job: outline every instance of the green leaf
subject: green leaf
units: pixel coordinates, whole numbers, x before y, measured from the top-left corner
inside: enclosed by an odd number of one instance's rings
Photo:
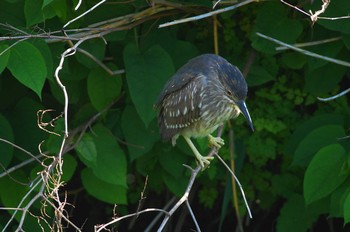
[[[344,182],[348,175],[343,173],[342,172],[342,167],[346,161],[345,150],[341,145],[337,144],[331,144],[319,150],[315,156],[312,160],[305,173],[304,180],[304,197],[307,205],[317,200],[324,198],[337,188],[341,184]]]
[[[39,50],[29,42],[22,42],[11,48],[11,53],[8,64],[8,68],[16,79],[24,85],[32,90],[41,98],[41,91],[43,87],[45,80],[46,75],[47,77],[47,71],[44,59]]]
[[[350,223],[350,193],[349,193],[346,198],[344,204],[344,225],[348,223],[349,221]]]
[[[344,210],[346,206],[345,201],[347,197],[350,193],[350,180],[349,178],[341,184],[336,190],[332,192],[331,197],[329,213],[330,218],[331,217],[344,217]],[[349,205],[346,207],[350,207],[350,205]]]
[[[7,49],[8,49],[8,45],[6,44],[1,44],[0,47],[0,75],[6,67],[7,66],[10,55],[10,49],[5,52],[2,55],[1,53]]]
[[[345,135],[344,128],[339,125],[326,125],[315,129],[309,132],[298,145],[293,158],[293,165],[297,165],[306,166],[310,161],[316,152],[323,147],[330,144],[337,143],[337,139]]]
[[[102,201],[113,204],[127,204],[127,190],[125,186],[118,185],[114,185],[106,182],[95,176],[93,170],[90,168],[86,168],[82,170],[81,175],[83,185],[85,188],[87,192],[96,198]]]
[[[104,109],[115,100],[120,94],[122,83],[121,76],[117,75],[111,76],[106,71],[101,68],[98,68],[91,71],[87,80],[87,91],[92,104],[98,111],[102,111]]]
[[[126,161],[125,154],[116,141],[116,139],[108,129],[104,127],[100,124],[98,124],[92,128],[94,137],[93,138],[96,145],[97,153],[96,161],[96,165],[92,167],[93,172],[96,177],[106,182],[111,184],[120,185],[126,187]]]
[[[333,58],[336,58],[344,46],[344,44],[340,41],[335,41],[335,42],[323,44],[324,45],[315,46],[311,46],[308,50],[317,54],[318,54]],[[308,59],[308,66],[309,72],[315,71],[316,70],[325,65],[330,64],[339,66],[339,65],[331,63],[323,59],[320,59],[312,57]],[[320,75],[323,76],[328,77],[325,75]],[[322,81],[325,79],[327,78],[323,78]]]
[[[159,136],[158,129],[154,120],[149,129],[147,129],[142,121],[139,117],[134,107],[128,105],[125,109],[122,115],[122,129],[127,143],[131,145],[127,146],[130,155],[130,161],[132,161],[146,153],[152,149],[154,143],[159,140]]]
[[[89,167],[92,167],[96,165],[97,155],[97,150],[93,137],[89,134],[87,133],[86,132],[80,140],[75,149],[77,152],[80,158],[84,163],[86,165]]]
[[[301,22],[297,20],[292,19],[288,17],[287,8],[278,2],[274,1],[275,2],[271,2],[263,3],[259,8],[258,13],[253,31],[252,42],[253,40],[252,46],[256,49],[260,51],[272,54],[276,53],[275,48],[277,45],[274,43],[263,38],[257,36],[255,32],[259,32],[268,36],[289,44],[293,44],[302,32],[303,28]]]
[[[289,139],[285,151],[287,154],[292,155],[294,154],[297,148],[299,143],[306,137],[304,136],[310,133],[310,131],[311,131],[319,127],[331,124],[332,125],[343,125],[344,123],[344,118],[342,115],[338,114],[319,114],[305,121],[298,126],[295,130],[292,135]]]
[[[63,157],[63,168],[62,166],[63,171],[62,180],[65,182],[67,182],[71,179],[75,172],[77,166],[77,162],[75,158],[71,155],[69,154],[65,154]]]
[[[105,51],[106,45],[103,39],[94,39],[92,40],[88,40],[83,43],[79,46],[79,48],[84,50],[89,53],[96,59],[100,61],[102,61],[105,55]],[[96,62],[86,55],[80,52],[79,51],[76,55],[76,59],[82,64],[87,67],[91,69],[92,68],[99,67],[99,66]]]
[[[247,82],[250,88],[251,87],[261,85],[274,80],[276,79],[275,76],[271,75],[266,69],[260,66],[254,65],[253,65],[248,75],[247,76]]]
[[[163,149],[159,149],[155,148],[155,151],[158,156],[158,159],[161,165],[165,171],[179,181],[183,176],[185,170],[183,164],[187,164],[185,163],[188,162],[187,156],[180,151],[179,149],[175,148],[169,149],[171,150]]]
[[[2,141],[0,141],[0,152],[1,150],[0,159],[0,172],[4,171],[3,169],[7,167],[10,163],[12,159],[14,150],[12,145],[9,144]],[[13,143],[14,141],[14,136],[11,125],[8,121],[4,116],[0,114],[0,138]]]
[[[161,47],[156,45],[152,47],[143,54],[138,49],[134,44],[128,44],[124,51],[124,59],[126,71],[126,77],[128,84],[132,101],[133,101],[137,111],[145,125],[148,126],[155,117],[155,111],[153,110],[153,106],[167,79],[169,79],[174,72],[174,67],[171,58]]]
[[[162,172],[161,176],[168,189],[178,197],[181,197],[184,193],[186,189],[187,184],[187,180],[185,179],[179,179],[171,175],[166,172]]]
[[[25,0],[24,8],[24,12],[26,20],[27,27],[29,27],[35,24],[42,22],[43,20],[44,19],[42,10],[43,0]]]
[[[38,150],[38,146],[41,142],[47,138],[48,133],[40,129],[37,124],[37,111],[41,110],[46,108],[34,100],[25,97],[19,101],[11,112],[11,116],[7,119],[14,125],[13,129],[15,136],[15,142],[23,148],[31,152],[36,155],[39,151]],[[29,157],[21,151],[16,149],[15,153],[20,160],[25,160]]]
[[[286,52],[282,54],[282,59],[281,59],[284,64],[289,68],[294,69],[300,69],[304,66],[307,61],[307,60],[306,56],[300,53],[296,52]]]
[[[44,58],[45,64],[47,71],[47,76],[46,76],[48,79],[56,81],[54,78],[53,61],[51,51],[48,45],[45,41],[44,39],[34,39],[32,45],[33,45],[39,50],[43,58]]]
[[[43,0],[42,9],[46,6],[50,4],[50,3],[54,1],[55,0]]]
[[[317,219],[322,212],[322,209],[320,209],[320,206],[316,206],[306,207],[303,198],[299,195],[295,194],[291,196],[283,206],[281,210],[277,221],[276,230],[278,232],[293,232],[297,231],[300,232],[304,232],[309,231],[309,229]]]
[[[335,88],[339,83],[342,79],[346,71],[346,67],[331,63],[327,63],[327,64],[319,68],[312,71],[307,72],[306,75],[305,89],[311,93],[317,96],[323,95],[329,92]]]

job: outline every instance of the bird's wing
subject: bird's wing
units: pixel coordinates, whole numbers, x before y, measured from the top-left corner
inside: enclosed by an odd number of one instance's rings
[[[206,84],[206,80],[204,76],[198,75],[194,77],[180,88],[170,87],[170,91],[168,91],[168,94],[164,96],[161,102],[159,102],[160,106],[160,109],[158,118],[158,122],[163,139],[167,140],[171,138],[178,133],[181,129],[189,126],[200,118],[200,110],[202,102],[202,93]]]

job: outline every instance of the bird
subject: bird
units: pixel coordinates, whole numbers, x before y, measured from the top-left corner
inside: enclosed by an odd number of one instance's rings
[[[215,137],[211,135],[219,126],[242,113],[249,124],[252,131],[254,131],[253,123],[245,102],[248,91],[247,82],[238,68],[219,55],[211,54],[203,54],[191,59],[176,72],[165,84],[156,101],[154,106],[157,111],[158,125],[162,140],[167,141],[171,140],[174,147],[179,136],[182,136],[188,144],[203,170],[208,167],[213,157],[203,157],[190,139],[208,136],[209,146],[219,148],[224,145],[224,140],[219,137]]]

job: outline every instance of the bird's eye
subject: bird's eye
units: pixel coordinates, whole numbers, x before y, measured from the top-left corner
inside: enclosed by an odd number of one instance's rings
[[[227,93],[227,95],[232,96],[232,92],[228,90]]]

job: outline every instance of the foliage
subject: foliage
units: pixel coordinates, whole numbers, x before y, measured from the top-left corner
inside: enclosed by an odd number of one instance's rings
[[[261,1],[218,15],[219,26],[218,35],[220,54],[246,72],[249,89],[247,104],[256,130],[252,134],[242,115],[231,122],[235,139],[235,170],[242,184],[253,212],[253,219],[246,227],[251,229],[272,228],[277,231],[305,231],[317,228],[326,220],[335,228],[341,228],[350,221],[350,150],[348,134],[350,112],[347,95],[326,103],[316,99],[333,95],[349,87],[349,68],[288,50],[276,51],[277,45],[256,35],[259,32],[290,44],[322,41],[317,45],[305,47],[309,51],[341,60],[349,60],[350,41],[349,20],[319,20],[313,24],[301,13],[279,1]],[[75,224],[89,230],[96,224],[106,223],[111,217],[135,212],[140,205],[141,193],[147,197],[141,204],[143,208],[164,207],[173,196],[183,196],[191,172],[181,164],[195,166],[195,161],[190,150],[182,139],[178,139],[176,147],[172,147],[170,142],[164,143],[159,136],[153,104],[166,80],[191,58],[202,53],[213,53],[213,18],[157,29],[158,25],[191,14],[198,14],[210,11],[211,1],[172,1],[164,5],[155,1],[153,6],[142,0],[128,2],[116,0],[107,2],[70,25],[66,32],[73,38],[85,32],[72,30],[98,27],[100,22],[120,21],[119,29],[85,41],[78,47],[91,55],[78,50],[75,54],[66,58],[58,77],[68,91],[69,101],[68,116],[69,134],[66,151],[63,156],[63,180],[66,184],[60,191],[67,194],[67,202],[74,204],[76,208],[69,208],[71,219]],[[94,6],[98,1],[84,1],[77,12],[73,9],[78,1],[58,0],[0,0],[0,36],[14,38],[10,40],[0,40],[0,168],[0,206],[15,208],[31,187],[47,162],[59,152],[64,134],[64,119],[58,117],[64,108],[64,95],[55,78],[55,72],[63,52],[76,41],[65,39],[59,30],[69,21]],[[226,169],[215,159],[209,168],[200,174],[190,196],[192,208],[202,228],[214,231],[236,227],[231,179]],[[349,14],[350,5],[349,0],[338,0],[330,3],[323,16],[336,17]],[[120,230],[142,231],[153,218],[141,217],[144,222],[129,228],[124,222],[116,226]],[[22,229],[26,231],[38,231],[37,219],[28,215]],[[14,211],[0,209],[0,228],[4,227]],[[301,6],[306,12],[319,10],[322,2],[318,0]],[[38,158],[8,174],[9,169],[30,159],[28,153]],[[220,150],[220,155],[229,164],[230,156],[228,144]],[[39,201],[30,208],[31,215],[41,215],[41,206]],[[203,154],[209,152],[204,139],[195,142]],[[15,36],[29,35],[45,35],[23,41]],[[242,199],[238,194],[240,215],[246,215]],[[41,120],[37,118],[37,111],[51,109]],[[232,129],[227,127],[222,138],[229,144],[228,130]],[[47,205],[45,213],[52,217],[55,211]],[[190,217],[183,227],[195,228]],[[18,213],[10,228],[21,221]],[[330,38],[339,38],[329,43],[321,42]],[[167,11],[160,7],[177,5]],[[52,121],[55,127],[41,123]],[[114,76],[107,71],[121,71]],[[113,216],[113,203],[118,205]],[[45,130],[39,129],[38,124],[45,125]],[[178,218],[173,218],[174,228]],[[60,137],[47,131],[55,131]],[[26,150],[17,149],[14,144]]]

